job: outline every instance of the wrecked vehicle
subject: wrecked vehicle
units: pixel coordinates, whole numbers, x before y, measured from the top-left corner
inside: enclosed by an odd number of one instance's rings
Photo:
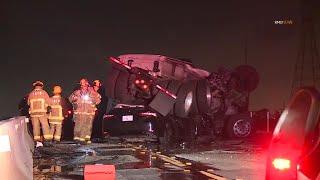
[[[157,114],[153,112],[150,112],[145,106],[141,105],[140,105],[117,104],[108,114],[104,115],[104,131],[109,133],[109,135],[114,136],[130,134],[144,134],[153,133],[154,129],[152,128],[156,125],[153,124],[156,122]]]
[[[165,143],[182,142],[180,141],[194,142],[196,138],[202,135],[216,136],[225,135],[229,137],[248,137],[253,131],[253,122],[248,111],[249,95],[257,86],[259,79],[257,72],[251,66],[243,65],[231,70],[221,68],[216,72],[210,73],[205,70],[197,68],[190,62],[182,60],[159,55],[139,54],[126,54],[116,58],[110,57],[110,61],[112,66],[107,76],[108,78],[106,82],[106,95],[112,99],[116,99],[123,104],[138,104],[143,105],[159,115],[157,119],[156,134],[163,139]]]

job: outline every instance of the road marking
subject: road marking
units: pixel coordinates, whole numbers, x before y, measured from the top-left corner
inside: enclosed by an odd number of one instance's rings
[[[188,166],[190,166],[193,164],[190,162],[188,162],[184,164],[183,162],[176,160],[176,158],[175,156],[171,157],[164,155],[163,156],[159,150],[158,152],[154,153],[155,152],[151,152],[152,157],[150,158],[154,159],[159,158],[166,162],[163,164],[167,165],[171,164],[176,166],[179,167],[183,168],[183,171],[187,173],[189,173],[192,171],[188,169],[184,169]],[[213,175],[214,171],[213,169],[207,169],[207,171],[197,171],[200,173],[210,178],[217,180],[228,180],[225,178],[214,174]],[[141,154],[146,154],[141,145],[138,148],[137,146],[133,147],[133,148],[140,151]]]
[[[226,178],[221,177],[214,174],[208,173],[210,172],[203,171],[199,171],[200,173],[208,177],[212,178],[216,180],[226,180]]]
[[[164,155],[157,154],[156,156],[157,156],[161,159],[166,162],[168,162],[179,167],[185,167],[187,166],[183,163],[177,160],[176,160]]]
[[[188,169],[184,169],[184,172],[188,173],[192,172]]]

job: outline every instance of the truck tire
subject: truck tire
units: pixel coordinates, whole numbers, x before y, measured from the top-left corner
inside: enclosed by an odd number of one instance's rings
[[[206,79],[202,79],[204,80],[198,80],[196,85],[194,101],[192,110],[193,114],[206,114],[208,111],[210,107],[211,101],[211,94],[209,85]]]
[[[241,114],[237,114],[232,116],[227,120],[225,132],[228,137],[233,138],[244,138],[248,137],[252,134],[253,130],[253,122],[249,114],[248,113],[245,113]]]
[[[195,97],[194,89],[196,88],[196,84],[195,81],[189,81],[182,84],[177,93],[177,100],[174,106],[174,112],[175,116],[179,117],[184,118],[188,117],[189,113],[190,112],[192,108],[192,104],[194,103],[194,95]]]

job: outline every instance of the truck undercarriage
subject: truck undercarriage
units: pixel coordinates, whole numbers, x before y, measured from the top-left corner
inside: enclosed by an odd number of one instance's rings
[[[157,136],[167,144],[186,142],[193,144],[199,136],[205,135],[213,137],[218,136],[224,136],[241,138],[250,136],[253,131],[253,122],[248,111],[249,93],[254,90],[257,86],[259,79],[257,72],[250,66],[242,65],[232,70],[221,68],[214,72],[210,73],[202,69],[196,68],[190,62],[159,55],[137,54],[129,54],[127,55],[122,55],[116,58],[113,57],[109,58],[112,67],[108,74],[106,84],[106,90],[107,96],[117,100],[121,103],[128,104],[142,104],[159,115],[157,121],[156,132]]]

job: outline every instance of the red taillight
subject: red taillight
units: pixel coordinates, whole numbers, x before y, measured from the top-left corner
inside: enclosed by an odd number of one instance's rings
[[[143,89],[147,89],[148,87],[148,85],[143,85],[143,87],[142,85]]]
[[[67,112],[69,115],[73,113],[72,112],[71,110],[67,110],[69,111]]]
[[[275,169],[280,170],[286,170],[290,169],[291,165],[291,161],[289,159],[281,158],[275,158],[274,160],[273,158],[272,164]]]
[[[145,82],[145,80],[142,79],[141,82],[143,85]]]
[[[139,84],[140,82],[140,80],[135,80],[135,84]]]

